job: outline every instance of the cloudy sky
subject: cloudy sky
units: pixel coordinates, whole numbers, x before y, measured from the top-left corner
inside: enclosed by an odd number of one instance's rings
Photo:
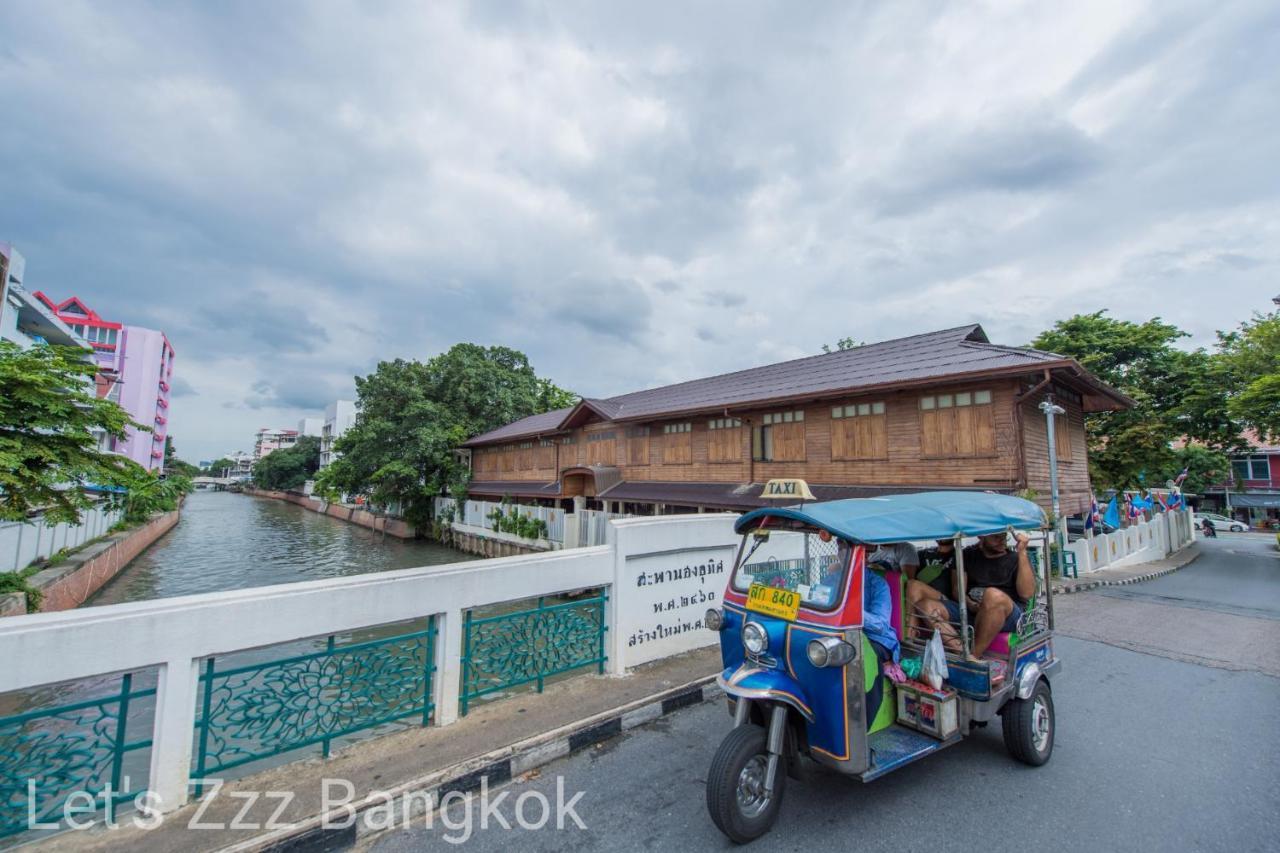
[[[812,353],[846,335],[865,342],[980,320],[995,341],[1022,344],[1056,319],[1101,308],[1137,321],[1159,314],[1206,342],[1280,293],[1280,6],[1273,2],[867,3],[261,3],[4,2],[0,6],[0,152],[4,165],[0,234],[27,257],[27,285],[61,299],[74,293],[112,319],[165,329],[179,353],[172,431],[181,455],[194,460],[249,446],[257,426],[289,426],[354,388],[352,377],[391,357],[428,358],[460,340],[513,346],[528,353],[539,372],[585,395],[606,395]]]

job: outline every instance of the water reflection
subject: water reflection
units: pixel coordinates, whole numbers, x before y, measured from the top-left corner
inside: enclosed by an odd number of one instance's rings
[[[401,540],[313,512],[287,502],[222,492],[196,492],[186,500],[181,521],[173,530],[134,561],[85,604],[93,606],[368,573],[473,559],[468,555],[430,542]]]

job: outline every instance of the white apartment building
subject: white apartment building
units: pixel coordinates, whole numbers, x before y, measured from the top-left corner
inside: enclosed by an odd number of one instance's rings
[[[344,400],[338,400],[327,407],[320,433],[321,441],[319,467],[323,468],[329,465],[338,456],[333,448],[336,441],[343,434],[354,424],[356,416],[356,407],[354,401]]]

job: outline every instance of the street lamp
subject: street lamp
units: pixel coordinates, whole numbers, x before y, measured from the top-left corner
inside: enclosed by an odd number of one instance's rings
[[[1053,403],[1051,396],[1038,405],[1046,417],[1052,510],[1054,516],[1055,532],[1055,539],[1057,543],[1059,570],[1059,577],[1063,576],[1065,571],[1065,542],[1062,533],[1063,521],[1060,509],[1059,477],[1057,461],[1055,429],[1055,415],[1065,415],[1065,409]]]

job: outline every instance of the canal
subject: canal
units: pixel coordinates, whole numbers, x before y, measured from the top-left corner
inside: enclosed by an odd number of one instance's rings
[[[282,501],[226,492],[198,491],[186,498],[179,525],[136,559],[84,605],[94,606],[336,577],[470,560],[474,557],[431,542],[401,540]]]

